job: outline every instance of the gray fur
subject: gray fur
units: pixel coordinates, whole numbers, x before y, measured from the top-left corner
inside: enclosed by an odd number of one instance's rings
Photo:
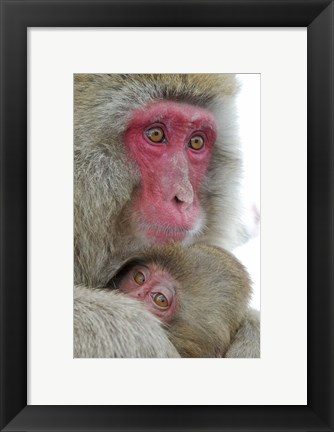
[[[251,309],[249,309],[241,325],[232,342],[230,347],[225,356],[225,357],[230,358],[260,358],[260,316],[258,311]]]
[[[74,357],[98,358],[113,357],[140,357],[144,358],[155,357],[179,357],[178,353],[167,337],[160,321],[150,313],[137,301],[115,292],[104,290],[96,290],[78,286],[75,290],[74,303]],[[120,323],[124,325],[120,330]]]

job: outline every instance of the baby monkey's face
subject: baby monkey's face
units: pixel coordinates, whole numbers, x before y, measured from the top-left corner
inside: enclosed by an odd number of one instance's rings
[[[153,263],[147,263],[143,264],[134,264],[123,276],[119,284],[119,289],[128,295],[143,301],[149,310],[165,322],[170,322],[174,317],[177,305],[176,290],[177,292],[177,283],[168,272],[159,266]]]

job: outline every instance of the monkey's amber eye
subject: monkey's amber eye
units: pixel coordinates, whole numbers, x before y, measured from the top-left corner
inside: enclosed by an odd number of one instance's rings
[[[204,140],[202,136],[198,135],[199,136],[193,136],[190,141],[188,146],[194,150],[201,150],[204,146]]]
[[[139,285],[143,285],[144,284],[146,279],[145,280],[145,276],[142,272],[138,271],[134,274],[133,278],[135,282]]]
[[[149,140],[155,143],[159,143],[163,142],[164,138],[165,138],[163,129],[159,127],[153,127],[145,132],[145,133]]]
[[[153,298],[153,300],[156,304],[158,306],[163,308],[167,308],[169,306],[168,301],[165,295],[161,293],[157,293]]]

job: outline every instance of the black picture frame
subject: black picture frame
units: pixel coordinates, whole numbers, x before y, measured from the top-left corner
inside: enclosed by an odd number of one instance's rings
[[[0,427],[2,431],[141,431],[261,431],[333,431],[333,329],[333,196],[334,174],[333,143],[333,76],[333,55],[334,11],[333,0],[266,0],[132,1],[84,0],[80,1],[42,0],[1,0],[1,261],[1,340],[0,376],[1,382]],[[27,406],[27,133],[27,27],[56,27],[235,27],[307,27],[308,125],[307,137],[308,141],[308,329],[308,404],[304,406],[35,406]]]

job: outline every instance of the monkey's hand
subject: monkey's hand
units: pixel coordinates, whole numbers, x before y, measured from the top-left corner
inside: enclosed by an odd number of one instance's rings
[[[231,343],[231,344],[225,356],[225,357],[230,358],[260,358],[260,319],[259,312],[253,309],[249,309],[240,327]]]
[[[158,357],[162,358],[173,357],[181,357],[168,339],[160,321],[154,316],[138,301],[123,295],[115,291],[105,290],[96,290],[81,286],[76,286],[74,290],[74,358],[103,358]]]

